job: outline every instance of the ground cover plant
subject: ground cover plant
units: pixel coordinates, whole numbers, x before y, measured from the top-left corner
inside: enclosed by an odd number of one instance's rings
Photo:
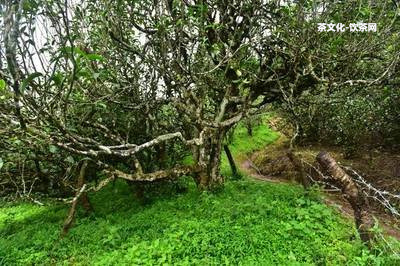
[[[169,193],[153,195],[152,201],[144,205],[134,197],[128,185],[123,182],[117,182],[114,186],[110,184],[105,190],[90,196],[95,212],[86,215],[84,209],[80,209],[75,225],[66,237],[60,239],[60,229],[68,207],[62,203],[48,202],[44,207],[31,203],[3,203],[0,214],[0,262],[5,265],[20,264],[57,264],[92,265],[105,264],[110,265],[133,264],[149,265],[160,264],[197,265],[212,264],[216,265],[225,264],[261,265],[280,264],[325,264],[330,265],[345,264],[356,265],[397,263],[396,257],[380,247],[370,251],[361,243],[351,220],[343,218],[333,209],[325,205],[317,191],[306,193],[299,184],[277,184],[254,180],[244,175],[242,180],[228,181],[223,190],[216,193],[204,192],[197,190],[194,182],[189,178],[182,180],[189,189],[186,193],[176,195]],[[272,142],[277,137],[264,123],[255,127],[253,138],[244,133],[245,129],[241,124],[234,135],[231,146],[236,158]],[[259,138],[257,146],[249,145],[254,138]],[[122,194],[113,201],[106,200]]]
[[[400,238],[398,227],[380,223],[385,214],[394,226],[400,218],[400,154],[400,108],[400,6],[398,1],[261,0],[7,0],[0,3],[0,264],[70,264],[75,265],[106,264],[261,264],[350,264],[399,264],[398,241],[388,239],[386,233]],[[337,211],[336,201],[327,201],[328,189],[350,205],[347,212]]]

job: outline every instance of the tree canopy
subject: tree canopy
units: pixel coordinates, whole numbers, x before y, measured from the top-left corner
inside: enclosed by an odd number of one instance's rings
[[[264,1],[260,0],[230,1],[221,0],[103,1],[14,0],[1,2],[2,11],[1,84],[0,110],[2,133],[1,148],[10,152],[6,156],[17,156],[13,152],[24,148],[23,156],[37,176],[48,186],[51,181],[45,171],[55,172],[60,176],[70,176],[70,165],[82,160],[90,160],[103,174],[104,183],[119,178],[134,181],[151,181],[191,174],[201,188],[211,188],[224,182],[219,169],[223,144],[228,133],[238,122],[272,104],[282,107],[297,129],[297,136],[306,126],[299,123],[316,101],[327,98],[340,101],[366,89],[398,88],[400,51],[398,9],[396,1]],[[360,22],[377,22],[377,32],[319,32],[317,23]],[[189,165],[182,164],[182,158],[189,154],[194,162]]]

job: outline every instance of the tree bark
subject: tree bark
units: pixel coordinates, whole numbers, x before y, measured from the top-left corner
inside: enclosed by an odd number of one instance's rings
[[[21,129],[25,131],[27,130],[27,125],[22,113],[21,109],[22,105],[21,103],[22,93],[20,87],[20,83],[22,79],[21,73],[22,73],[18,65],[17,54],[17,49],[20,35],[19,30],[23,9],[23,1],[19,0],[11,3],[8,9],[5,13],[4,22],[4,28],[3,32],[4,38],[5,52],[7,64],[7,68],[12,78],[12,82],[11,87],[13,91],[13,96],[15,111],[15,115],[19,122]],[[44,192],[47,192],[50,182],[49,178],[41,172],[40,165],[36,155],[35,155],[33,159],[39,177],[44,183]]]
[[[353,209],[354,213],[355,223],[361,239],[363,242],[369,246],[371,241],[372,237],[370,230],[373,225],[373,221],[370,216],[367,209],[367,204],[365,199],[361,192],[350,176],[345,172],[327,152],[320,152],[317,156],[317,160],[320,165],[325,172],[332,178],[332,182],[341,189],[345,197],[351,205]]]
[[[74,198],[72,201],[71,207],[69,211],[68,215],[63,225],[61,235],[64,236],[67,234],[74,220],[77,206],[79,202],[79,200],[83,200],[83,204],[85,208],[86,208],[89,203],[87,196],[85,192],[86,184],[84,183],[87,165],[88,165],[87,161],[84,161],[81,166],[80,169],[78,180],[78,189]],[[86,200],[81,198],[82,196],[87,199]]]
[[[85,185],[87,177],[87,173],[88,165],[87,161],[84,161],[81,167],[81,168],[78,180],[77,185],[78,188],[82,188]],[[84,192],[81,193],[80,202],[86,211],[87,212],[88,212],[92,211],[92,207],[90,203],[89,198],[87,193],[83,191]],[[97,180],[96,183],[97,185]]]
[[[137,171],[134,174],[126,173],[116,169],[110,170],[109,169],[103,170],[106,173],[114,175],[119,178],[121,178],[130,181],[139,181],[150,182],[159,180],[164,179],[169,179],[192,174],[198,171],[197,167],[189,166],[178,166],[173,168],[165,170],[161,170],[149,173],[145,173]]]
[[[224,145],[224,150],[227,156],[231,169],[233,177],[237,177],[238,175],[238,173],[236,165],[233,157],[231,153],[228,145]]]
[[[23,130],[26,130],[26,124],[21,112],[21,102],[20,79],[21,79],[17,59],[16,50],[18,42],[18,33],[19,29],[22,10],[22,1],[16,1],[15,3],[11,4],[9,8],[8,13],[5,18],[4,25],[4,35],[5,51],[7,63],[7,67],[12,77],[12,87],[14,94],[14,98],[15,114],[19,121],[20,125]]]
[[[303,162],[294,154],[292,150],[287,151],[287,155],[294,167],[296,171],[300,174],[301,182],[303,186],[306,190],[309,189],[310,185],[310,180],[307,175],[304,169]]]
[[[35,157],[33,160],[34,162],[37,174],[41,181],[41,185],[43,185],[43,189],[42,187],[43,192],[48,193],[51,181],[48,176],[44,173],[43,173],[41,169],[39,160]]]
[[[220,170],[221,154],[223,142],[225,131],[221,129],[215,132],[205,139],[204,143],[198,147],[199,149],[199,154],[198,161],[195,163],[198,165],[199,171],[195,176],[196,181],[200,189],[212,189],[219,186],[223,184],[224,180],[220,174]]]
[[[248,135],[251,136],[253,136],[253,131],[252,124],[250,118],[249,118],[247,119],[246,119],[245,123]]]

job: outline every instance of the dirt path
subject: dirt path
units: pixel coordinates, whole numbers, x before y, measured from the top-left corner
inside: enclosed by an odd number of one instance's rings
[[[263,175],[260,171],[254,164],[250,158],[239,160],[240,170],[248,176],[258,180],[275,183],[294,183],[289,180],[266,175]],[[354,219],[354,214],[352,209],[350,205],[342,196],[337,193],[332,193],[324,192],[324,203],[337,209],[345,218]],[[373,216],[378,219],[380,225],[388,235],[400,240],[400,230],[396,230],[393,226],[399,222],[391,216],[387,214],[379,212],[371,211]]]
[[[261,174],[259,170],[255,166],[250,159],[245,159],[245,160],[240,162],[240,169],[247,175],[252,177],[253,178],[265,181],[267,181],[275,183],[281,183],[286,181],[282,179],[278,179],[271,176],[268,176]]]

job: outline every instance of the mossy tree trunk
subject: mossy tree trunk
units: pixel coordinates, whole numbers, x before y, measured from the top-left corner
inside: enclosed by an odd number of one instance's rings
[[[196,164],[197,164],[199,168],[199,172],[195,174],[195,178],[200,189],[212,189],[219,186],[223,184],[224,180],[220,173],[221,154],[222,150],[223,140],[225,136],[226,131],[220,128],[218,131],[212,134],[206,138],[203,144],[198,147],[198,156]]]

